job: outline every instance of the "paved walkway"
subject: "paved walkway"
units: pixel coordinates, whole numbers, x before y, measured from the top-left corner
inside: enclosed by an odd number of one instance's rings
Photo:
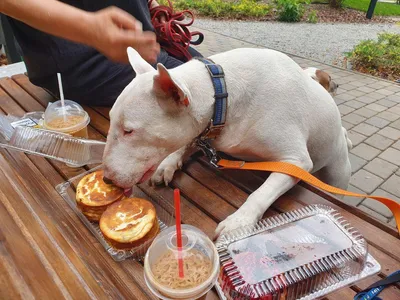
[[[350,155],[353,173],[349,190],[356,192],[386,196],[400,202],[400,85],[378,79],[316,62],[308,59],[291,56],[302,67],[314,66],[327,71],[340,86],[335,100],[341,113],[343,126],[347,129],[354,146]],[[262,47],[206,30],[196,28],[205,34],[205,42],[196,48],[206,56],[240,47]],[[347,198],[343,200],[357,207],[385,223],[395,226],[392,214],[385,206],[374,200],[354,198]]]
[[[280,51],[286,51],[298,56],[307,58],[331,65],[343,67],[344,53],[349,52],[358,44],[364,40],[371,39],[376,40],[379,33],[386,32],[400,34],[400,27],[395,24],[387,23],[371,23],[367,24],[355,23],[350,24],[340,23],[322,23],[312,24],[304,22],[299,23],[269,22],[226,20],[222,21],[203,18],[195,19],[195,26],[208,30],[219,33],[262,46],[274,49]]]

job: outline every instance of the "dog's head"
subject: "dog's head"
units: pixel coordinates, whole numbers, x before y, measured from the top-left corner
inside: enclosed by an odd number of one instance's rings
[[[310,67],[303,70],[308,74],[308,75],[316,81],[320,83],[327,91],[333,95],[335,95],[338,87],[340,86],[334,82],[331,78],[331,77],[327,72],[320,70],[319,69]]]
[[[133,49],[129,47],[128,52],[129,60],[135,72],[136,76],[120,95],[110,111],[110,127],[103,159],[104,167],[104,175],[115,184],[124,188],[129,188],[148,179],[156,168],[166,156],[191,142],[190,128],[193,128],[193,120],[189,112],[189,94],[184,83],[180,82],[171,75],[171,71],[167,70],[163,65],[159,64],[156,70],[149,64]]]

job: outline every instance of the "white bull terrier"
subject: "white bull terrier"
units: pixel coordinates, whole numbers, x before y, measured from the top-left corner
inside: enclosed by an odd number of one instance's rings
[[[314,174],[324,182],[343,189],[348,187],[351,171],[348,153],[351,143],[341,125],[340,113],[331,95],[288,56],[276,51],[265,49],[237,49],[209,57],[224,69],[227,88],[229,94],[225,128],[212,144],[217,150],[246,161],[280,161],[292,163]],[[117,185],[127,189],[152,177],[152,183],[171,183],[174,172],[180,168],[193,141],[207,128],[214,111],[214,89],[210,75],[202,62],[194,59],[169,71],[160,63],[156,70],[130,47],[128,53],[130,62],[137,75],[121,94],[110,112],[110,127],[104,157],[105,177]],[[273,172],[268,178],[247,200],[236,212],[220,223],[216,230],[216,237],[236,228],[256,223],[275,200],[299,182],[290,176]]]

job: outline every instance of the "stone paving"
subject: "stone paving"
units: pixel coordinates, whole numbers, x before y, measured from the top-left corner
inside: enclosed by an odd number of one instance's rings
[[[316,67],[329,73],[339,86],[338,93],[334,98],[341,113],[343,126],[348,130],[349,137],[352,141],[353,145],[350,155],[352,167],[352,176],[349,189],[351,191],[389,197],[394,200],[400,202],[400,85],[394,83],[320,63],[312,60],[295,56],[291,56],[301,67]],[[203,55],[208,56],[221,52],[243,47],[263,47],[199,28],[192,29],[202,31],[205,35],[205,40],[202,45],[196,47]],[[382,204],[373,200],[349,197],[345,197],[344,201],[353,205],[385,223],[396,226],[391,211]]]

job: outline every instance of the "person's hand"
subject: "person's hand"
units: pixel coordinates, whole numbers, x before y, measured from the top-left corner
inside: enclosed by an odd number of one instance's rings
[[[129,46],[135,49],[144,59],[150,63],[155,63],[160,50],[160,46],[156,41],[156,35],[152,32],[143,32],[141,23],[128,13],[116,7],[110,7],[91,14],[91,27],[92,37],[88,43],[109,58],[114,61],[121,62],[128,62],[127,49]]]
[[[166,23],[166,17],[165,13],[158,13],[159,17],[157,18],[159,22],[163,24],[164,23]],[[158,6],[160,6],[160,5],[156,0],[152,0],[149,6],[149,8],[150,10]]]

